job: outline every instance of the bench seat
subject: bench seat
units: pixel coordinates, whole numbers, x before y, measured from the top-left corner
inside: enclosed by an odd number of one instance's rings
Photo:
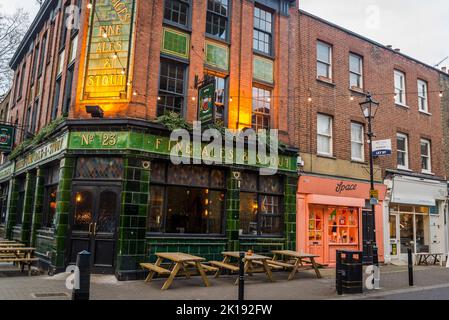
[[[169,270],[156,265],[149,263],[140,263],[140,265],[143,269],[147,269],[148,270],[153,271],[159,274],[169,274],[172,272]]]
[[[210,261],[210,264],[219,268],[229,269],[229,270],[237,272],[238,270],[239,272],[239,267],[234,265],[218,261]]]

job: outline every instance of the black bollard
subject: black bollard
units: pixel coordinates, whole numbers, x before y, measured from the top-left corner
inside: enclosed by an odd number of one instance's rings
[[[72,300],[89,300],[90,292],[90,278],[91,272],[90,268],[91,264],[90,262],[91,258],[91,253],[85,251],[81,251],[83,252],[78,253],[76,265],[79,270],[79,280],[80,288],[74,288],[72,294]]]
[[[342,252],[338,250],[336,252],[336,287],[338,296],[343,294],[342,277],[342,258],[341,256]]]
[[[409,286],[414,286],[413,270],[413,266],[412,251],[410,247],[408,250],[408,264],[409,282]]]
[[[240,301],[244,301],[244,262],[245,254],[244,252],[240,252],[239,263],[239,272],[238,291],[238,300]]]
[[[377,266],[378,267],[379,267],[378,254],[378,249],[376,245],[374,248],[373,246],[373,265]]]

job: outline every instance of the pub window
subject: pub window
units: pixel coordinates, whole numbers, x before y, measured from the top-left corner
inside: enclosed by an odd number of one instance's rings
[[[46,53],[47,37],[47,32],[43,37],[41,45],[40,55],[39,59],[38,72],[38,76],[39,78],[42,74],[44,63]]]
[[[30,131],[33,135],[36,132],[37,118],[39,104],[39,100],[36,100],[34,104],[33,111],[32,109],[31,121],[30,128],[29,133]]]
[[[225,111],[227,100],[227,94],[226,85],[227,79],[219,76],[217,76],[206,74],[206,76],[211,77],[214,79],[215,83],[215,120],[217,124],[224,126],[225,118]]]
[[[30,82],[31,80],[31,87],[34,83],[35,79],[34,79],[35,77],[37,66],[39,54],[39,45],[37,45],[34,51],[33,63],[32,68],[31,77]]]
[[[2,184],[0,188],[0,224],[4,224],[6,220],[7,207],[8,189],[8,184],[6,183],[4,184]]]
[[[26,66],[25,62],[22,67],[22,69],[20,73],[20,79],[18,92],[18,96],[17,100],[20,100],[22,96],[23,85],[25,72]]]
[[[69,59],[68,61],[69,65],[73,63],[75,61],[77,53],[78,45],[78,35],[75,35],[71,41],[70,50]]]
[[[152,163],[149,207],[148,230],[153,233],[178,234],[223,234],[223,215],[225,207],[225,174],[222,170],[191,166],[179,166],[163,163]]]
[[[61,13],[62,17],[61,21],[62,25],[62,28],[60,38],[59,49],[61,50],[65,47],[65,43],[67,38],[67,20],[66,22],[67,16],[66,11],[69,5],[70,5],[70,1],[69,1],[64,5],[63,10]]]
[[[55,85],[55,89],[53,101],[52,115],[51,118],[52,120],[56,119],[56,118],[58,114],[58,108],[60,95],[61,87],[61,77],[60,77],[56,80]]]
[[[54,228],[54,219],[56,211],[56,202],[57,192],[59,177],[59,165],[55,165],[47,168],[45,175],[44,182],[44,188],[45,192],[44,197],[44,205],[43,212],[42,227],[47,228]]]
[[[25,127],[26,131],[25,132],[26,134],[31,133],[32,133],[31,122],[31,117],[32,107],[31,105],[27,108],[25,122]]]
[[[255,7],[254,12],[254,21],[253,44],[253,49],[257,51],[261,52],[265,54],[272,55],[272,35],[273,13],[269,12],[258,7]]]
[[[165,0],[164,17],[165,20],[181,25],[186,27],[188,25],[189,7],[189,1],[179,0]]]
[[[160,69],[159,92],[157,107],[157,115],[160,116],[164,114],[168,111],[176,112],[181,114],[182,112],[185,96],[185,77],[186,65],[168,60],[161,60]]]
[[[261,88],[257,87],[253,87],[252,112],[253,110],[252,119],[252,126],[254,130],[266,129],[270,129],[270,123],[271,97],[271,91]]]
[[[16,206],[16,225],[21,225],[23,221],[23,214],[25,195],[25,178],[23,178],[18,180],[18,194]]]
[[[282,179],[277,176],[261,176],[257,174],[244,172],[242,176],[240,198],[240,224],[241,228],[240,233],[247,236],[283,236],[283,216],[282,212],[283,188]]]
[[[91,157],[80,157],[77,161],[75,176],[76,179],[88,179],[119,180],[123,178],[123,174],[124,166],[122,158],[113,158]]]
[[[72,92],[73,73],[74,69],[73,64],[67,71],[64,96],[62,108],[63,116],[67,116],[69,111],[70,106],[71,102]]]
[[[228,13],[228,0],[208,0],[207,5],[206,29],[206,33],[221,39],[226,40],[227,38]]]

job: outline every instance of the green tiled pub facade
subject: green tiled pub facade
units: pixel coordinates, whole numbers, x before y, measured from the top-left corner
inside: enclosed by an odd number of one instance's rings
[[[125,120],[91,121],[75,120],[62,123],[46,143],[33,147],[0,169],[0,184],[9,186],[6,219],[0,226],[0,231],[8,238],[14,238],[35,247],[40,267],[53,273],[63,272],[68,265],[75,262],[77,253],[83,250],[92,252],[93,272],[114,273],[119,280],[138,279],[145,276],[138,263],[155,260],[154,253],[163,251],[172,252],[179,251],[201,256],[209,260],[222,259],[221,251],[251,250],[266,254],[275,249],[296,249],[296,191],[298,178],[296,172],[297,151],[291,150],[280,155],[280,169],[272,179],[279,185],[271,191],[259,191],[258,187],[263,185],[257,166],[237,165],[205,166],[172,165],[169,158],[170,150],[169,132],[163,126],[140,121]],[[278,216],[264,216],[264,223],[257,222],[255,213],[266,204],[261,199],[270,199],[269,205]],[[242,208],[248,207],[248,199],[252,199],[254,217]],[[248,177],[256,177],[258,183],[248,187]],[[278,233],[274,236],[266,228],[272,224]],[[194,219],[183,213],[190,210],[196,211]],[[180,175],[171,174],[177,170]],[[18,202],[24,199],[22,207]]]

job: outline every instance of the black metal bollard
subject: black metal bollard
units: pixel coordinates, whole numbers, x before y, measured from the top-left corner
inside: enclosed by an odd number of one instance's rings
[[[239,261],[239,272],[238,291],[238,300],[240,301],[244,301],[244,262],[245,254],[244,252],[240,252]]]
[[[412,251],[410,247],[408,250],[408,266],[409,282],[409,286],[414,286],[413,269],[413,264]]]
[[[91,258],[91,253],[84,251],[78,253],[76,265],[79,270],[79,280],[80,288],[74,288],[72,294],[72,300],[89,300],[90,294],[90,280],[91,272],[90,268],[91,264],[90,262]]]
[[[342,258],[341,256],[342,252],[338,250],[337,249],[336,256],[336,287],[338,295],[342,295],[343,294],[342,277]]]

